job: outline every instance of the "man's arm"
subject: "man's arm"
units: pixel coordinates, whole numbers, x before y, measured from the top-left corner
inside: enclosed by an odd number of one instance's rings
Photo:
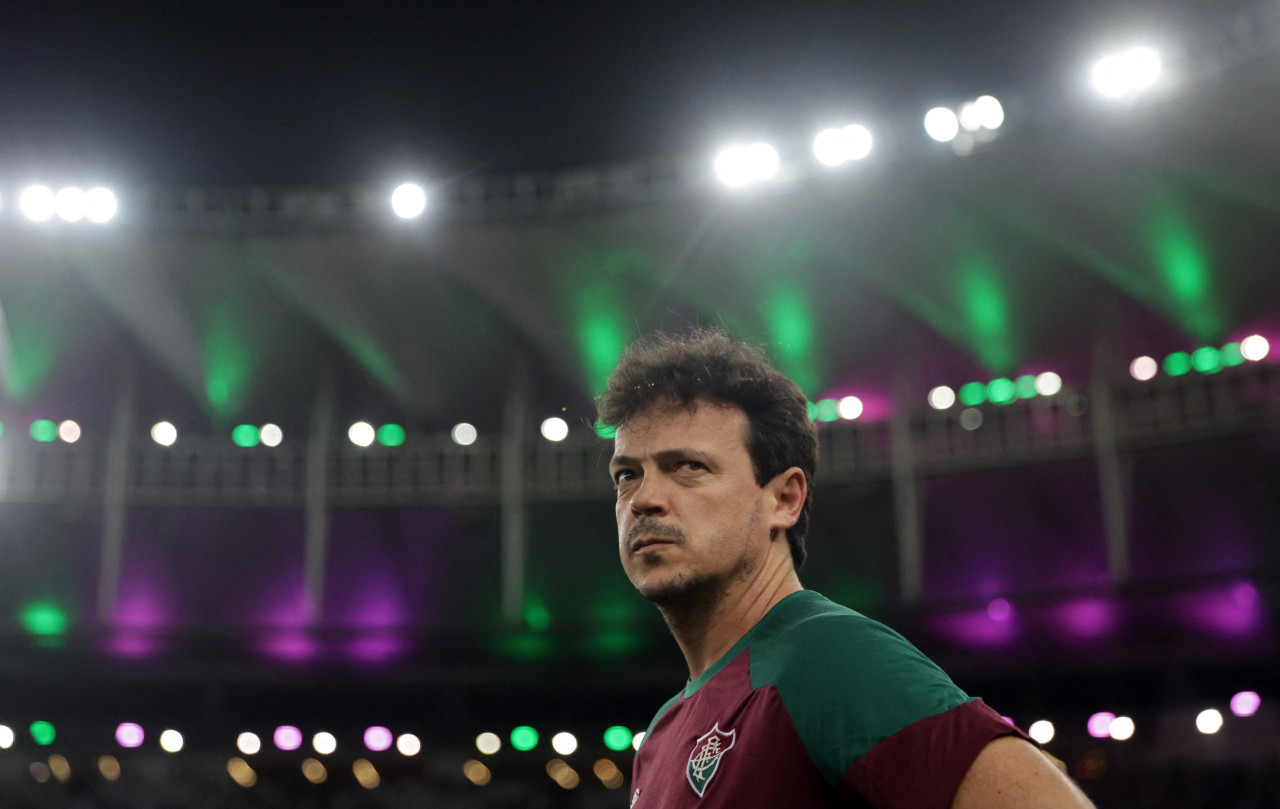
[[[1073,782],[1054,765],[1048,757],[1027,741],[1006,735],[987,744],[972,763],[957,789],[951,805],[952,809],[1092,809],[1094,805]]]

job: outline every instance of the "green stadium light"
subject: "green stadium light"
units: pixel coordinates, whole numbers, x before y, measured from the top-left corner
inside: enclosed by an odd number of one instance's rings
[[[1189,355],[1184,352],[1175,352],[1166,357],[1163,364],[1164,371],[1170,376],[1180,376],[1185,374],[1191,369],[1191,361]]]
[[[1220,353],[1218,349],[1207,346],[1198,349],[1191,355],[1191,363],[1193,368],[1199,372],[1208,374],[1215,373],[1222,369],[1222,365]]]
[[[30,426],[30,434],[33,439],[39,442],[53,442],[57,437],[57,426],[52,420],[41,419],[33,422]]]
[[[65,611],[56,604],[45,602],[36,602],[25,605],[20,611],[20,620],[25,629],[31,634],[41,636],[56,636],[65,633],[69,620]]]
[[[1241,350],[1240,342],[1232,342],[1222,347],[1220,354],[1222,365],[1228,367],[1238,366],[1245,361]]]
[[[629,729],[623,726],[610,726],[604,733],[603,739],[606,747],[611,750],[620,752],[630,748],[633,740],[633,734]]]
[[[962,404],[966,406],[975,406],[981,404],[986,401],[986,386],[980,382],[971,382],[962,386],[959,390],[959,397]]]
[[[391,447],[401,446],[406,441],[406,431],[401,425],[395,424],[384,424],[379,427],[376,434],[378,442],[384,446]]]
[[[1037,395],[1035,384],[1036,379],[1034,375],[1023,375],[1015,381],[1015,389],[1017,397],[1025,399],[1032,398]]]
[[[254,425],[242,424],[235,427],[232,432],[232,441],[238,446],[246,448],[252,447],[258,445],[260,441],[260,429]]]
[[[807,414],[810,421],[816,420],[816,406],[814,402],[808,400],[807,405]]]
[[[827,422],[831,422],[839,419],[838,403],[833,399],[828,398],[818,401],[814,407],[814,419],[818,421]]]
[[[56,730],[53,724],[49,722],[41,720],[37,720],[30,725],[30,734],[37,745],[46,746],[52,744],[56,736]]]
[[[999,404],[1008,404],[1014,400],[1016,393],[1016,387],[1014,382],[1006,378],[1000,378],[990,382],[987,386],[987,396],[992,403]]]
[[[520,751],[528,751],[533,749],[538,745],[539,736],[536,730],[529,726],[519,726],[512,730],[510,737],[512,747]]]

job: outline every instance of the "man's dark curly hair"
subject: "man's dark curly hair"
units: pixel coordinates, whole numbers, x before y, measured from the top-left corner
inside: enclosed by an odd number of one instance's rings
[[[794,566],[798,571],[806,557],[805,539],[808,531],[818,453],[817,435],[803,391],[791,380],[775,370],[761,349],[737,340],[718,328],[698,328],[682,334],[659,333],[636,341],[624,353],[597,402],[599,423],[615,429],[658,404],[667,402],[685,408],[696,406],[699,400],[740,407],[750,422],[745,440],[757,484],[762,486],[788,468],[797,467],[803,471],[809,488],[797,522],[786,531]]]

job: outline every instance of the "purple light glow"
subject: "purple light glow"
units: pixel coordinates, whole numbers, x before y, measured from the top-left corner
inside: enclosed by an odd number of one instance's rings
[[[1005,645],[1015,639],[1018,633],[1017,622],[1013,620],[995,621],[983,609],[962,613],[937,616],[933,621],[942,634],[949,636],[966,645],[986,647],[996,647]]]
[[[1105,598],[1095,597],[1069,602],[1049,609],[1051,617],[1065,635],[1083,640],[1094,639],[1107,634],[1114,628],[1116,617],[1116,607]]]
[[[1254,716],[1260,707],[1261,703],[1260,695],[1253,691],[1245,691],[1237,693],[1233,696],[1230,702],[1230,709],[1233,715],[1240,717],[1250,717]]]
[[[126,722],[119,724],[116,730],[115,735],[116,740],[122,747],[129,748],[136,748],[141,746],[144,740],[145,736],[143,729],[139,724]]]
[[[1236,636],[1245,636],[1253,634],[1259,629],[1263,621],[1263,610],[1257,589],[1251,582],[1241,581],[1225,589],[1218,589],[1190,594],[1181,600],[1180,611],[1186,622],[1221,635]]]
[[[1108,738],[1110,735],[1110,728],[1112,723],[1116,718],[1115,714],[1108,712],[1100,712],[1094,714],[1089,718],[1087,726],[1088,732],[1091,737],[1098,738]]]
[[[383,663],[394,659],[403,653],[407,645],[404,641],[390,635],[382,634],[362,637],[351,642],[346,646],[349,657],[365,663]]]
[[[987,614],[990,619],[997,622],[1007,622],[1013,615],[1013,608],[1008,600],[1001,598],[996,598],[989,603],[987,607]]]
[[[108,652],[115,656],[128,659],[138,659],[152,656],[158,649],[158,644],[142,631],[138,630],[125,629],[114,632],[111,637],[106,640],[105,645]]]
[[[393,742],[393,736],[391,732],[388,728],[379,726],[373,726],[366,729],[364,736],[364,742],[367,748],[372,751],[379,752],[384,751],[390,748]]]
[[[280,726],[275,729],[273,736],[274,743],[278,749],[285,751],[291,751],[296,750],[301,746],[303,739],[302,733],[297,727],[291,726]]]
[[[303,632],[299,630],[280,632],[270,637],[259,645],[260,650],[269,657],[286,662],[302,662],[310,660],[316,656],[317,648],[315,641]]]

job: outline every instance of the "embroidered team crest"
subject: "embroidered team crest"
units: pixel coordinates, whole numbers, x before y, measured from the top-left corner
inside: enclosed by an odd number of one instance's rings
[[[709,782],[716,772],[723,756],[734,745],[736,729],[726,733],[720,730],[717,723],[714,727],[696,741],[688,762],[687,775],[690,784],[699,797],[703,795]]]

